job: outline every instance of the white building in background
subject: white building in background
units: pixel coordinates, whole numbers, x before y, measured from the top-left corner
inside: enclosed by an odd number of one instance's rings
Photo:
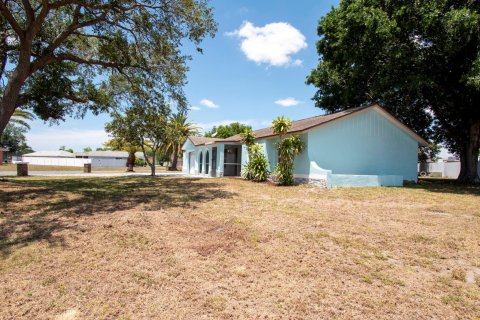
[[[89,152],[79,152],[75,153],[75,157],[78,159],[90,160],[93,167],[125,167],[127,162],[128,156],[128,152],[120,151],[93,151]],[[135,155],[137,159],[144,160],[144,156],[142,152],[137,152]]]
[[[439,161],[435,162],[419,163],[418,166],[420,176],[427,176],[449,178],[455,179],[459,176],[461,168],[461,164],[459,160],[453,157],[449,157],[446,161],[441,159]],[[480,161],[477,168],[479,174],[480,176]]]
[[[71,153],[64,151],[40,151],[22,155],[22,161],[37,165],[63,166],[82,167],[87,163],[91,163],[93,168],[110,167],[125,167],[128,159],[128,152],[120,151],[99,151]],[[136,158],[144,160],[144,156],[142,152],[136,152]]]
[[[83,167],[84,163],[91,163],[90,159],[76,159],[75,154],[65,151],[39,151],[37,152],[30,153],[22,155],[22,161],[27,162],[30,164],[40,165],[61,166]]]

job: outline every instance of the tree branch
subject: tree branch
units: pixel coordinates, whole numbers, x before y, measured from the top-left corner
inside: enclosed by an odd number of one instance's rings
[[[8,22],[14,31],[19,37],[21,39],[23,39],[25,35],[23,30],[6,5],[5,5],[3,1],[0,1],[0,12]]]
[[[76,30],[89,26],[93,25],[105,19],[106,13],[104,13],[100,16],[94,19],[89,20],[82,22],[78,23],[78,15],[80,11],[81,6],[79,4],[76,8],[73,20],[73,23],[68,26],[65,31],[59,34],[46,49],[47,54],[51,53],[62,44],[65,39],[69,36]]]
[[[29,25],[34,21],[35,17],[34,11],[31,5],[29,0],[22,0],[22,3],[24,7],[26,13],[27,19],[27,24]]]

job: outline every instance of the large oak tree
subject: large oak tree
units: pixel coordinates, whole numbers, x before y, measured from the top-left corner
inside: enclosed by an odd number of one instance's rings
[[[41,119],[58,120],[68,115],[83,115],[88,109],[96,113],[106,110],[116,102],[111,80],[140,78],[183,107],[185,103],[182,87],[185,83],[187,57],[179,50],[186,40],[198,46],[205,36],[212,36],[217,27],[207,0],[10,0],[1,0],[0,5],[0,134],[4,129],[16,108],[23,107],[31,108]]]
[[[477,170],[480,141],[480,2],[464,0],[401,0],[397,1],[379,0],[342,0],[338,8],[334,8],[320,20],[318,27],[319,40],[317,44],[320,61],[306,81],[319,88],[314,98],[317,106],[331,112],[374,102],[379,102],[420,134],[434,142],[444,143],[450,151],[461,156],[461,170],[459,180],[466,182],[479,182]]]

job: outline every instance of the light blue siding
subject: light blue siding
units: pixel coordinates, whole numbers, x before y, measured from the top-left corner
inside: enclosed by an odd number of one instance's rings
[[[305,151],[297,156],[294,163],[294,174],[296,178],[311,180],[324,180],[329,187],[342,186],[401,186],[404,180],[417,181],[417,174],[418,142],[402,128],[386,116],[381,109],[371,108],[328,123],[299,134],[305,145]],[[217,168],[212,168],[212,158],[209,162],[209,176],[214,170],[217,176],[223,176],[224,166],[225,143],[219,143],[203,146],[194,146],[189,140],[183,145],[184,155],[184,168],[188,168],[188,152],[194,152],[196,161],[194,172],[198,173],[200,151],[204,158],[207,149],[211,157],[213,147],[217,147]],[[260,144],[269,162],[269,170],[273,171],[278,161],[276,144],[278,140],[277,136],[257,140],[256,143]],[[242,166],[248,161],[246,147],[242,145]],[[203,162],[202,174],[205,173],[205,158]]]
[[[327,186],[331,188],[332,187],[367,187],[390,186],[403,186],[403,176],[393,175],[358,175],[336,174],[329,174],[327,180]]]
[[[273,171],[278,161],[278,159],[276,145],[278,138],[274,137],[273,138],[261,139],[257,140],[256,143],[261,145],[262,147],[263,152],[264,152],[269,163],[269,169],[267,169],[271,172]]]
[[[309,161],[314,161],[323,169],[332,170],[332,174],[367,175],[391,175],[402,176],[404,180],[417,180],[417,172],[418,142],[374,109],[370,109],[316,128],[308,132],[306,153],[297,159],[295,172],[299,172],[306,168]]]

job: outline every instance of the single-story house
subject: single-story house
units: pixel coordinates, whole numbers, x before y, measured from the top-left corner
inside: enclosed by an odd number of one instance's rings
[[[355,108],[335,113],[294,121],[288,133],[298,135],[305,142],[305,149],[294,161],[294,176],[298,183],[314,183],[325,187],[346,186],[402,186],[404,181],[417,181],[418,146],[429,145],[426,141],[377,104]],[[224,139],[197,137],[189,137],[183,146],[183,170],[186,175],[219,176],[240,176],[241,167],[247,162],[246,146],[242,145],[240,135]],[[278,138],[270,127],[254,131],[257,143],[261,145],[269,163],[269,170],[273,171],[278,160],[276,146]]]
[[[58,151],[40,151],[22,155],[22,161],[27,162],[30,164],[43,165],[66,166],[83,167],[84,164],[89,163],[94,167],[125,167],[127,162],[128,152],[120,151],[97,151],[72,153],[60,150]],[[142,152],[137,152],[136,157],[140,159],[144,159],[144,156]]]
[[[92,167],[125,167],[127,162],[128,156],[128,152],[122,151],[92,151],[88,152],[78,152],[74,154],[77,159],[90,159],[91,161]],[[135,154],[136,158],[144,160],[143,152],[138,152]]]
[[[80,161],[76,161],[74,154],[66,151],[56,150],[58,151],[39,151],[22,155],[21,161],[26,162],[30,164],[41,165],[66,166],[83,166],[84,162]]]

